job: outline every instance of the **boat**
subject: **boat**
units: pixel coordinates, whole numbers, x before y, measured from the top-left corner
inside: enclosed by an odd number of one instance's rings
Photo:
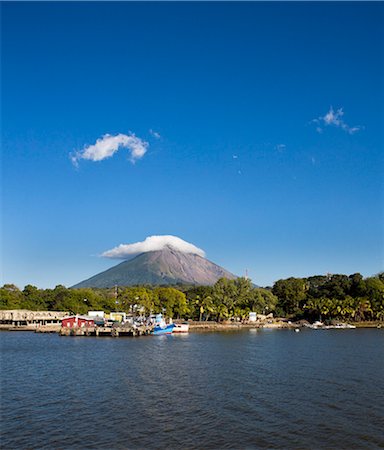
[[[317,321],[312,324],[304,324],[304,326],[308,327],[306,328],[315,329],[324,329],[324,325],[321,321]]]
[[[357,327],[355,326],[350,324],[344,323],[338,323],[334,325],[329,325],[323,327],[326,329],[354,329]]]
[[[160,313],[161,314],[156,314],[154,318],[155,322],[154,327],[151,333],[151,334],[155,335],[172,334],[173,331],[175,327],[175,324],[173,323],[166,324],[162,314]]]
[[[355,326],[350,324],[344,323],[337,323],[333,325],[326,325],[319,321],[318,321],[311,324],[304,324],[307,328],[314,329],[323,329],[321,330],[330,329],[353,329],[357,327]]]
[[[188,333],[189,331],[189,324],[185,322],[183,323],[177,323],[174,328],[173,333]]]
[[[162,325],[160,324],[156,324],[152,332],[153,335],[172,334],[173,331],[175,327],[175,324],[171,323],[173,324]]]

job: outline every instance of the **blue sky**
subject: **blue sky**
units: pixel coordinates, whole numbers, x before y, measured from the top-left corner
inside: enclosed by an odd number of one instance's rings
[[[384,251],[383,127],[384,123],[384,4],[377,2],[271,3],[2,3],[2,283],[51,287],[60,284],[70,286],[119,262],[97,256],[114,246],[141,241],[152,235],[175,235],[205,250],[208,258],[240,276],[247,271],[257,285],[269,285],[280,278],[318,274],[360,272],[367,277],[383,269]],[[105,135],[134,135],[145,145],[145,154],[132,160],[132,147],[122,148],[101,162],[83,158],[85,150]],[[77,154],[77,165],[70,159]]]

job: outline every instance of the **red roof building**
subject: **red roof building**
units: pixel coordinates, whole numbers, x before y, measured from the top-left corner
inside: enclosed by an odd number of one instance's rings
[[[95,326],[94,319],[86,316],[75,315],[73,316],[68,316],[62,319],[62,327],[70,328],[81,327],[91,327]]]

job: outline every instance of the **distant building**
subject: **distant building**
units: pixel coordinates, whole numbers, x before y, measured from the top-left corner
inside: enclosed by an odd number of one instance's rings
[[[250,312],[249,315],[249,322],[256,322],[257,318],[257,313],[255,312]]]
[[[69,316],[62,319],[62,327],[70,328],[81,327],[92,327],[96,324],[95,323],[93,318],[88,316],[75,315],[73,316]]]
[[[95,317],[104,318],[105,314],[104,311],[88,311],[88,316],[91,317]]]
[[[36,327],[44,325],[48,325],[59,324],[64,317],[68,315],[68,312],[56,311],[42,311],[20,310],[0,310],[0,325],[6,326],[19,327],[28,326],[32,327]]]
[[[127,316],[125,312],[111,312],[110,314],[105,317],[107,318],[114,321],[123,322],[123,324],[126,320]]]

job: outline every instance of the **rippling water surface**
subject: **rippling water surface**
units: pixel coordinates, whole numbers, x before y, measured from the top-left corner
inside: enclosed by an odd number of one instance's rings
[[[297,333],[287,330],[233,332],[229,333],[192,333],[188,335],[127,338],[60,337],[56,335],[15,332],[0,332],[2,356],[1,377],[2,438],[1,447],[5,449],[137,449],[178,449],[327,448],[384,448],[384,330],[357,329],[353,330],[307,330]]]

